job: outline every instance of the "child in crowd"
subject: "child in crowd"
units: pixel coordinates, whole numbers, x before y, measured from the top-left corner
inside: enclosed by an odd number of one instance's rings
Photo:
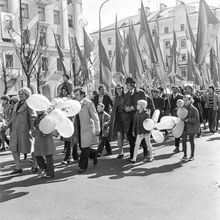
[[[97,150],[98,154],[98,156],[101,156],[104,146],[105,146],[106,150],[106,156],[112,154],[111,147],[110,145],[108,135],[109,137],[109,131],[110,115],[106,112],[104,111],[105,105],[103,103],[99,103],[97,106],[97,110],[100,122],[100,131],[101,129],[100,136],[100,143]]]
[[[181,161],[184,162],[188,161],[187,154],[187,136],[189,136],[189,139],[191,147],[191,155],[189,159],[189,161],[195,160],[194,159],[194,151],[195,149],[194,136],[199,132],[200,128],[199,115],[198,111],[193,105],[193,100],[191,96],[189,95],[185,95],[183,99],[184,101],[184,106],[188,111],[188,116],[184,119],[185,125],[185,127],[182,136],[182,142],[184,154],[183,159],[182,157]]]
[[[34,123],[35,131],[34,129],[33,136],[35,137],[34,150],[34,156],[36,157],[37,163],[41,171],[40,177],[51,178],[49,177],[54,177],[54,167],[53,154],[56,152],[55,147],[53,139],[52,133],[48,134],[44,134],[39,130],[39,126],[40,122],[46,115],[47,114],[42,111],[38,111],[37,113],[37,117]],[[46,158],[46,163],[44,157],[44,155]]]
[[[146,109],[147,105],[147,101],[145,100],[138,100],[137,103],[137,111],[135,115],[134,123],[133,128],[133,136],[136,136],[137,134],[135,145],[133,158],[130,161],[133,163],[137,162],[136,161],[138,150],[141,142],[145,137],[146,144],[149,152],[149,156],[147,159],[148,162],[152,162],[153,160],[153,151],[152,146],[150,140],[150,131],[146,130],[143,126],[143,124],[144,120],[150,117],[149,114]]]
[[[182,108],[184,105],[184,101],[182,99],[178,99],[176,104],[177,106],[174,110],[174,116],[178,117],[177,116],[177,113],[178,109]],[[175,153],[179,153],[180,152],[179,148],[180,142],[180,138],[175,138],[175,148],[173,152]]]

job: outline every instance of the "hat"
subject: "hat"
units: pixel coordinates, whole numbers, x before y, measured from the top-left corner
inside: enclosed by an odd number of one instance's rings
[[[172,86],[172,89],[178,89],[176,90],[180,91],[180,88],[177,86]]]
[[[135,82],[131,77],[127,77],[129,78],[126,78],[126,80],[125,84],[130,83],[135,83]]]
[[[193,92],[193,87],[190,85],[188,85],[184,88],[188,88],[187,87],[191,89]]]
[[[214,85],[209,85],[210,86],[207,88],[213,89],[211,90],[215,91],[215,89]]]
[[[1,100],[5,100],[9,101],[10,99],[11,98],[7,95],[3,95],[1,98]]]

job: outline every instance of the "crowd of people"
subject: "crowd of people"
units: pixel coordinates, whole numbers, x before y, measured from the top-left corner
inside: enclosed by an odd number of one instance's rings
[[[136,163],[138,154],[138,150],[142,147],[145,162],[154,162],[153,150],[151,140],[151,132],[144,127],[143,123],[146,119],[151,118],[155,109],[160,109],[159,121],[164,116],[177,116],[178,109],[183,107],[188,110],[188,114],[184,120],[184,130],[180,138],[175,138],[175,153],[180,153],[180,142],[182,141],[183,156],[180,161],[190,161],[194,160],[195,145],[194,138],[201,136],[201,126],[205,130],[208,123],[210,133],[215,133],[218,129],[218,124],[220,113],[220,101],[219,90],[215,89],[211,84],[206,91],[195,91],[193,87],[188,85],[183,88],[177,86],[173,86],[170,93],[160,87],[147,91],[143,88],[136,88],[134,80],[130,77],[126,79],[125,85],[119,84],[116,85],[113,96],[107,93],[104,86],[100,85],[97,92],[95,90],[92,97],[87,96],[83,88],[77,88],[73,91],[72,85],[68,83],[68,77],[65,76],[65,81],[60,89],[60,93],[59,97],[78,100],[81,104],[81,110],[75,117],[71,118],[74,126],[74,133],[72,137],[68,138],[60,137],[64,144],[64,151],[65,155],[61,164],[66,166],[70,164],[71,152],[72,152],[73,161],[78,163],[79,168],[78,173],[84,173],[88,168],[88,163],[89,159],[93,160],[95,166],[98,162],[98,158],[103,156],[112,154],[111,141],[117,140],[118,146],[117,159],[124,159],[124,140],[127,139],[129,146],[129,162]],[[26,101],[32,92],[27,88],[21,88],[18,92],[18,96],[10,97],[6,95],[1,97],[3,111],[1,115],[1,122],[2,122],[0,138],[1,142],[1,151],[5,150],[7,144],[14,158],[15,168],[10,174],[13,175],[23,173],[20,162],[20,155],[24,154],[25,159],[29,152],[32,156],[32,166],[31,171],[34,173],[39,173],[39,177],[50,178],[55,176],[53,156],[56,151],[54,143],[54,136],[57,136],[56,132],[48,134],[44,134],[40,131],[39,126],[40,121],[46,116],[46,112],[42,111],[34,111],[29,108]],[[188,136],[191,149],[191,153],[189,159],[187,155],[187,140]],[[164,134],[168,134],[168,130],[163,130]],[[102,154],[105,147],[106,154]],[[8,130],[9,135],[6,135],[6,130]]]

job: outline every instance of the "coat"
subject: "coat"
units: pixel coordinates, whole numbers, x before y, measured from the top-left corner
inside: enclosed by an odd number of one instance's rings
[[[137,135],[138,134],[143,134],[150,133],[150,131],[146,130],[143,125],[144,120],[150,117],[149,116],[149,115],[145,109],[144,111],[140,112],[142,113],[136,112],[134,122],[132,132],[133,130],[133,133]]]
[[[91,101],[86,98],[84,98],[81,102],[81,111],[79,112],[80,126],[81,148],[85,148],[95,144],[98,144],[98,137],[96,136],[96,132],[99,133],[100,133],[100,123],[99,118],[94,105],[92,101]]]
[[[176,104],[178,99],[183,99],[183,95],[181,94],[177,94],[177,95],[174,99],[173,95],[173,93],[170,97],[170,112],[172,116],[174,113],[174,109],[176,108]]]
[[[184,107],[188,110],[188,114],[186,118],[189,121],[185,122],[185,127],[183,133],[184,134],[196,134],[200,132],[200,127],[199,114],[197,109],[192,105],[192,104],[187,107]]]
[[[219,98],[217,94],[215,92],[213,95],[213,110],[218,110],[219,100]],[[205,108],[208,108],[209,100],[209,95],[207,95],[206,98]]]
[[[17,110],[19,102],[15,105],[12,115],[12,119],[11,121],[12,125],[12,129],[9,146],[9,150],[20,153],[30,153],[33,148],[34,140],[31,134],[31,129],[32,129],[34,125],[34,121],[36,117],[36,116],[33,110],[32,110],[28,107],[26,102]]]
[[[35,136],[34,149],[34,154],[35,156],[52,155],[56,152],[55,145],[53,140],[53,136],[52,133],[48,134],[44,134],[39,130],[39,126],[40,122],[46,115],[44,114],[42,115],[37,117],[35,121],[34,122],[34,126],[36,130],[35,133],[34,138]]]
[[[101,134],[102,137],[108,137],[109,135],[109,129],[110,119],[110,115],[104,111],[103,113],[98,113],[99,118],[100,122],[100,126]]]
[[[108,113],[110,112],[110,105],[111,107],[113,106],[113,102],[111,98],[108,94],[104,94],[103,99],[103,103],[105,106],[104,111]],[[98,103],[99,105],[99,95],[96,95],[93,100],[93,101],[95,105],[96,110],[97,108]]]

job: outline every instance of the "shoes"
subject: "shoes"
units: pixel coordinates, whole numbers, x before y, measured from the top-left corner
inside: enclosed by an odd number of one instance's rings
[[[20,174],[24,171],[21,169],[15,169],[9,174],[12,175],[16,174]]]
[[[86,169],[79,169],[78,172],[80,174],[86,172]]]
[[[124,156],[124,154],[120,154],[116,157],[119,159],[123,158]]]
[[[56,175],[46,175],[48,174],[41,176],[41,178],[52,178]]]
[[[32,167],[31,170],[32,173],[37,173],[38,172],[38,168],[36,167]]]
[[[147,159],[146,157],[146,162],[153,162],[154,158],[152,157],[148,157]]]
[[[70,162],[68,161],[63,161],[62,160],[61,165],[65,165],[68,166]]]
[[[93,159],[93,163],[95,166],[98,162],[98,158],[97,160],[98,156],[98,153],[96,152]]]
[[[194,159],[194,157],[192,156],[190,156],[189,161],[193,161]]]
[[[101,153],[97,153],[97,157],[102,157],[102,154]]]
[[[179,153],[180,152],[179,147],[177,147],[172,151],[175,153]]]
[[[132,163],[136,163],[136,161],[132,159],[130,159],[131,164]]]
[[[181,161],[183,162],[187,162],[188,160],[188,158],[186,157],[182,157]]]

